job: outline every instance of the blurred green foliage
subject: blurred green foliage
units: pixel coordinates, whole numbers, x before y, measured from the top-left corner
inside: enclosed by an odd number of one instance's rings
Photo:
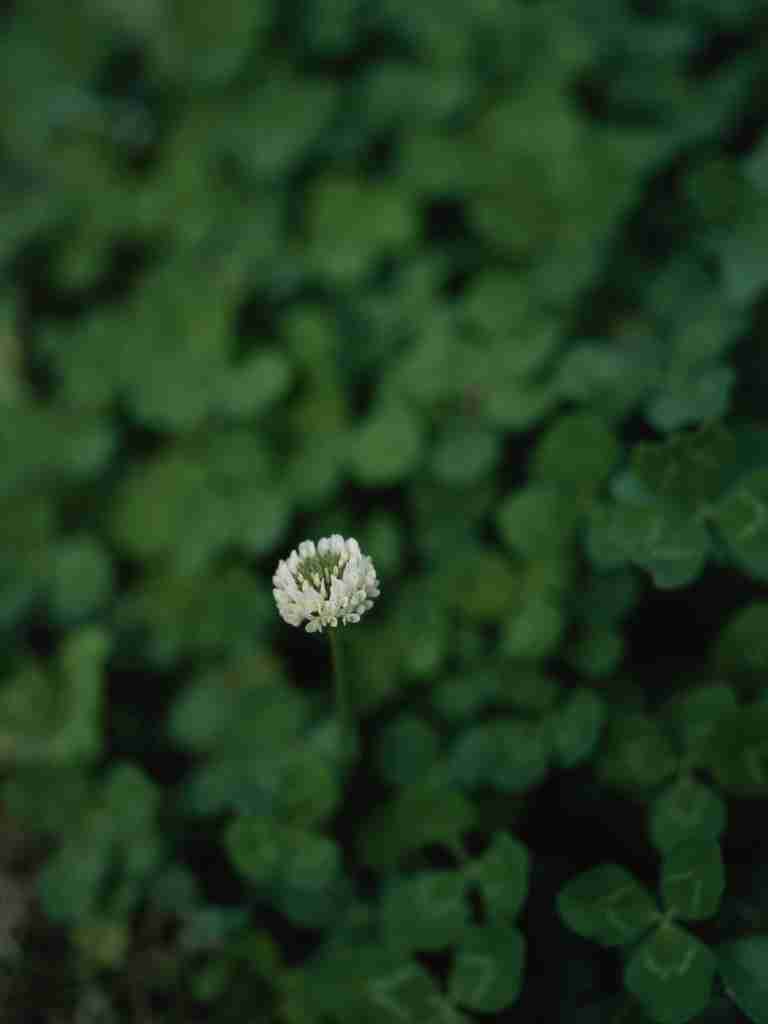
[[[765,0],[631,2],[330,0],[79,0],[64,7],[18,1],[0,11],[0,569],[0,893],[0,981],[9,1019],[244,1021],[257,1013],[270,1024],[458,1024],[486,1016],[592,1022],[768,1021],[768,891],[759,805],[768,795],[768,349],[765,345],[768,223],[767,10]],[[277,617],[270,592],[273,567],[302,539],[335,532],[357,537],[380,571],[382,599],[343,639],[362,744],[352,769],[340,756],[326,641],[291,630]]]

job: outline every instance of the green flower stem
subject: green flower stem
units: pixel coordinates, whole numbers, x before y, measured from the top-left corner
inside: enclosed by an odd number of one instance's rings
[[[329,639],[334,678],[334,688],[339,728],[339,747],[343,761],[351,756],[355,748],[355,736],[349,690],[344,670],[344,663],[340,631],[341,627],[330,627],[327,632]]]

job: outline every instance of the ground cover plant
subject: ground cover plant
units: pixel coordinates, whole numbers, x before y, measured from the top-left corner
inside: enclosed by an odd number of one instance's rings
[[[59,6],[18,1],[0,8],[0,631],[0,993],[7,1021],[153,1024],[463,1024],[484,1019],[602,1024],[768,1022],[768,373],[768,8],[762,0],[484,0],[218,0],[82,0]],[[378,572],[377,599],[361,618],[312,634],[281,619],[271,590],[278,563],[303,541],[353,537]]]

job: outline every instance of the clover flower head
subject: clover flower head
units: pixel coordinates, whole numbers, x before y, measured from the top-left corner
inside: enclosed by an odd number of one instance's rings
[[[372,607],[373,600],[380,594],[376,572],[371,559],[363,554],[355,538],[344,539],[339,533],[321,539],[316,543],[306,540],[293,550],[288,558],[280,561],[273,577],[273,592],[279,613],[286,622],[294,626],[304,625],[307,632],[322,632],[325,627],[358,622],[363,614]]]

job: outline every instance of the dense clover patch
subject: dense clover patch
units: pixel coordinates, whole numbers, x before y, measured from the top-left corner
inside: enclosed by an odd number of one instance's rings
[[[768,891],[762,811],[768,791],[768,348],[765,344],[768,206],[764,3],[753,0],[690,0],[678,4],[412,0],[75,0],[70,4],[3,4],[0,16],[0,682],[0,997],[9,1020],[146,1021],[290,1024],[467,1024],[478,1019],[565,1022],[768,1020]],[[381,596],[343,640],[358,754],[341,758],[326,637],[286,628],[270,595],[273,566],[304,537],[356,537],[382,577]],[[335,566],[322,557],[305,567],[328,585]]]

